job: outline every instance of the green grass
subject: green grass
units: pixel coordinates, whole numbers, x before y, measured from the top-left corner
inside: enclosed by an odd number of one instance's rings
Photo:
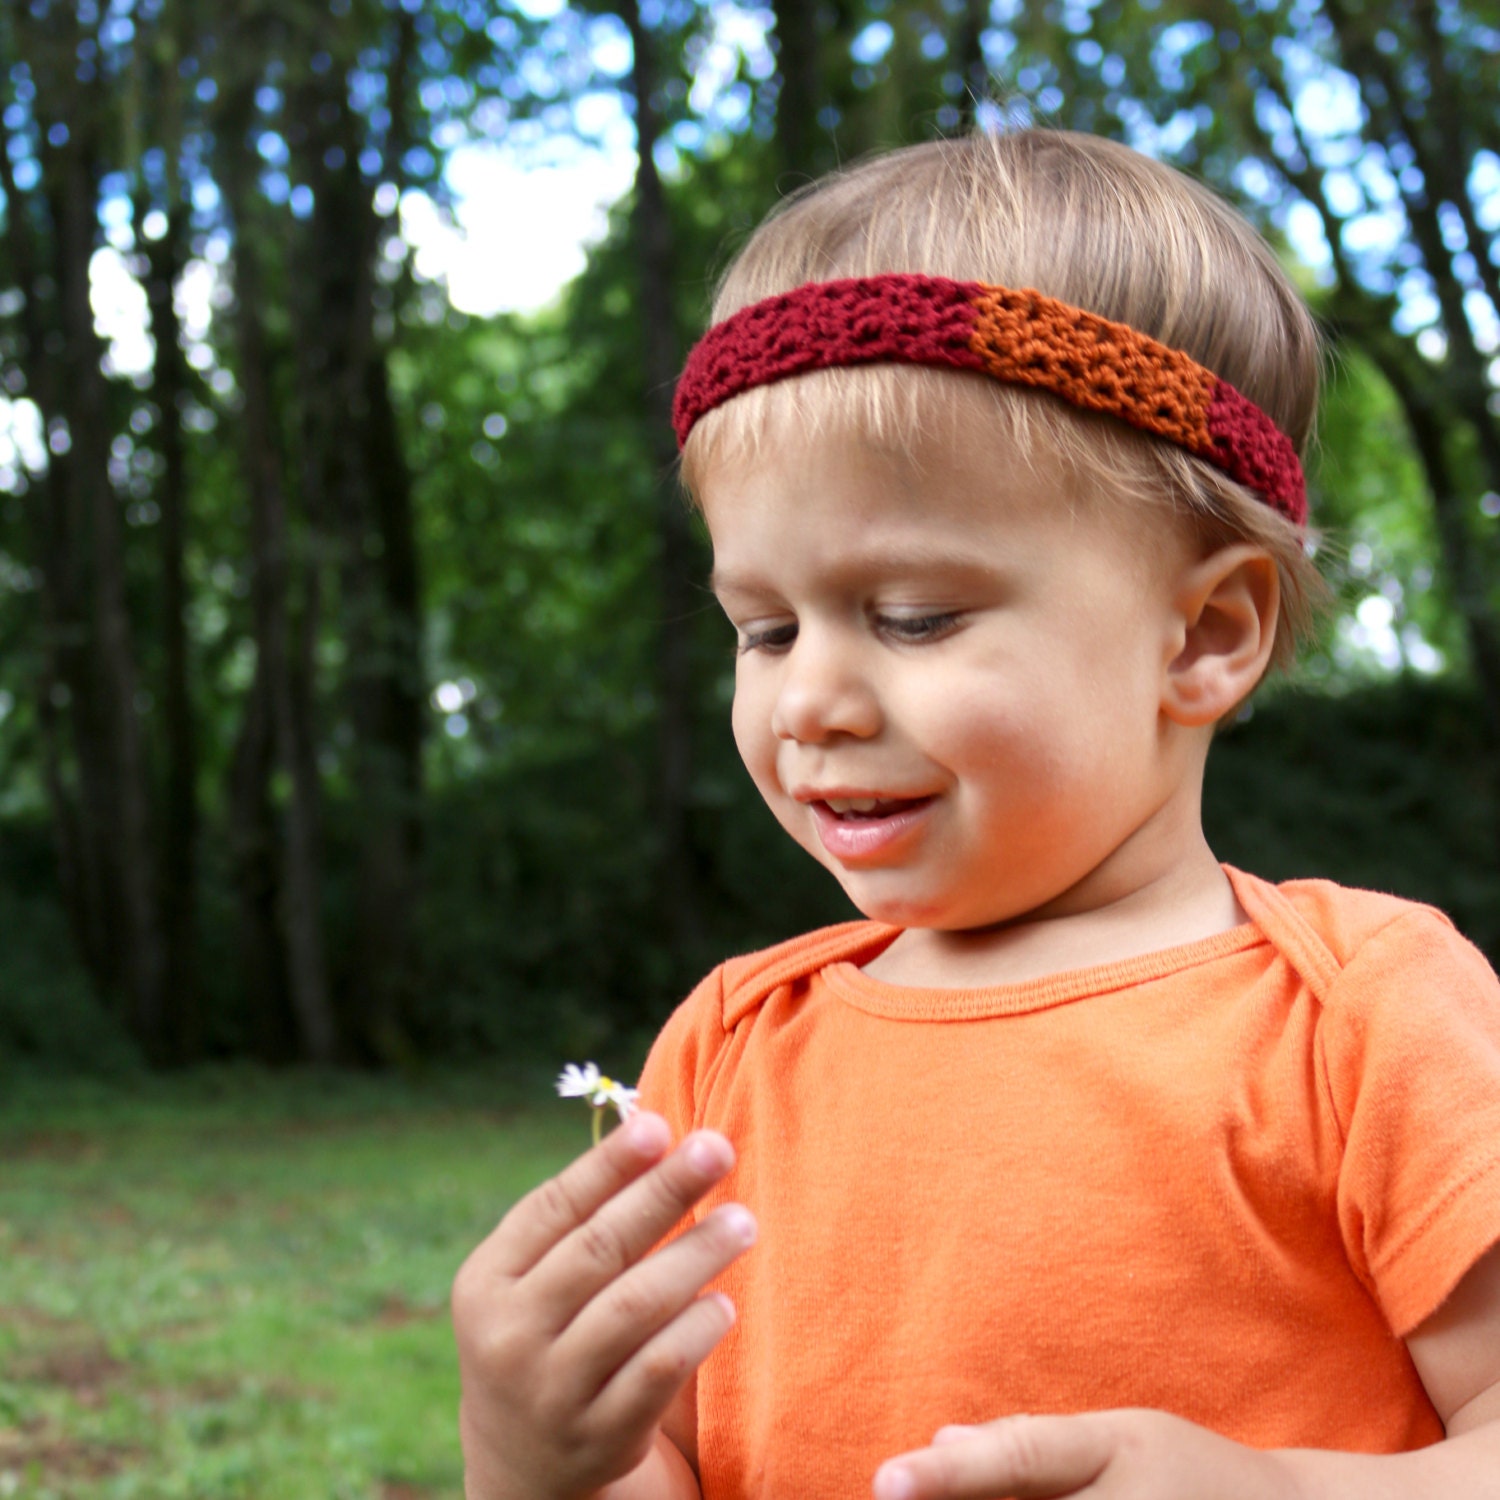
[[[446,1298],[455,1268],[516,1197],[587,1145],[587,1118],[550,1102],[547,1077],[389,1082],[336,1076],[282,1077],[236,1071],[116,1087],[14,1083],[0,1092],[0,1497],[305,1500],[459,1500],[462,1475],[455,1429],[458,1387]]]

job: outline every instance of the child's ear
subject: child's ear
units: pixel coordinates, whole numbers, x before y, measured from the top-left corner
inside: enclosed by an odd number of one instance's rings
[[[1170,720],[1188,727],[1215,724],[1254,689],[1268,666],[1275,637],[1280,603],[1280,578],[1274,560],[1263,550],[1247,543],[1222,548],[1189,566],[1180,576],[1174,598],[1175,652],[1165,665],[1162,710]]]

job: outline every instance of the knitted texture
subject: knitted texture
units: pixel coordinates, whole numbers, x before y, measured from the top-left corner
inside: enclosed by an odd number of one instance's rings
[[[1000,381],[1046,391],[1081,409],[1107,414],[1185,449],[1250,489],[1298,526],[1307,515],[1304,475],[1292,442],[1260,408],[1192,358],[1138,331],[1037,292],[913,274],[892,274],[808,284],[750,305],[710,328],[691,352],[675,393],[673,421],[680,446],[700,416],[745,390],[817,369],[882,362],[945,366],[987,374]]]

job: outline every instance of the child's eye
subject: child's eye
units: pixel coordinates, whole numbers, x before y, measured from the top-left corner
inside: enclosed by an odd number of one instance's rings
[[[785,650],[794,643],[797,633],[797,625],[790,622],[763,628],[742,630],[737,641],[737,654],[741,655],[755,651],[774,651]]]
[[[876,625],[883,634],[903,642],[919,642],[938,638],[948,634],[958,621],[958,613],[950,612],[922,615],[877,615]]]

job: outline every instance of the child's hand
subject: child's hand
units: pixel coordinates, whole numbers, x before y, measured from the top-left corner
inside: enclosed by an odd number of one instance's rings
[[[1076,1496],[1102,1500],[1284,1500],[1296,1491],[1294,1481],[1275,1454],[1247,1448],[1182,1419],[1158,1411],[1120,1410],[1069,1416],[1017,1416],[976,1427],[942,1428],[929,1448],[908,1453],[881,1466],[873,1485],[876,1500],[1054,1500]]]
[[[748,1247],[756,1233],[753,1217],[740,1205],[722,1206],[654,1256],[647,1253],[733,1164],[733,1150],[721,1135],[698,1131],[668,1156],[670,1130],[659,1116],[639,1113],[561,1173],[521,1200],[464,1263],[453,1286],[453,1309],[463,1389],[460,1419],[468,1500],[574,1500],[624,1476],[647,1459],[664,1408],[733,1324],[734,1312],[726,1297],[698,1295],[705,1285]]]

